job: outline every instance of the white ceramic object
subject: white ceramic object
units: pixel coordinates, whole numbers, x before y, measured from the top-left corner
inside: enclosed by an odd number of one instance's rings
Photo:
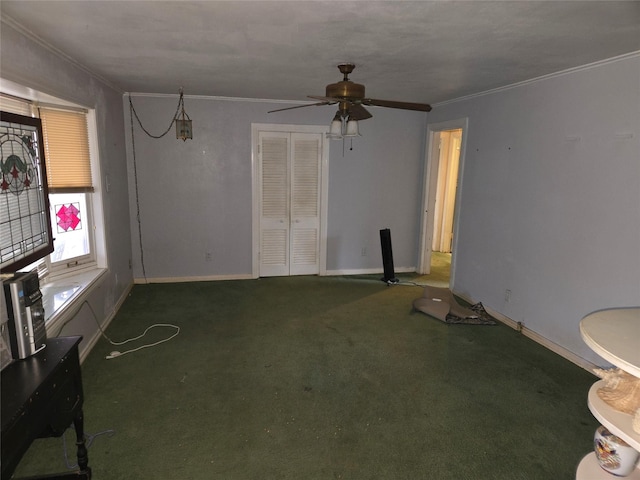
[[[634,470],[640,458],[640,453],[634,449],[621,439],[610,432],[604,426],[600,426],[596,431],[594,438],[594,450],[600,467],[608,472],[621,477],[630,475]]]

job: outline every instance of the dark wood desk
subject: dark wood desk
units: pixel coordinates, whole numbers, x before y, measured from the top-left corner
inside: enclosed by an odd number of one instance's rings
[[[1,372],[1,476],[2,480],[10,479],[22,457],[36,438],[59,436],[73,423],[75,427],[78,463],[78,471],[30,478],[67,479],[90,479],[91,477],[84,437],[83,414],[83,393],[78,348],[82,336],[49,338],[45,349],[30,357],[13,362]]]

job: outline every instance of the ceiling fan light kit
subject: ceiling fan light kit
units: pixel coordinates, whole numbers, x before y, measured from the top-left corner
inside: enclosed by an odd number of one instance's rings
[[[358,121],[352,118],[348,115],[345,117],[339,109],[335,115],[330,125],[329,132],[326,134],[327,138],[334,139],[341,139],[345,137],[355,137],[360,136]]]
[[[353,137],[360,136],[359,129],[358,121],[357,120],[349,119],[346,123],[346,130],[344,136],[347,137]]]
[[[343,134],[342,130],[343,126],[342,116],[340,111],[338,111],[331,122],[329,131],[327,134],[328,138],[338,139],[342,138]]]
[[[338,64],[338,68],[343,75],[343,81],[327,85],[325,91],[325,96],[308,96],[321,102],[312,104],[291,107],[269,111],[269,113],[311,106],[318,106],[338,104],[338,109],[331,123],[327,137],[334,139],[359,136],[359,128],[358,121],[371,118],[372,114],[365,109],[364,105],[428,112],[432,109],[428,104],[371,99],[365,97],[365,86],[351,81],[347,76],[354,70],[355,64]]]

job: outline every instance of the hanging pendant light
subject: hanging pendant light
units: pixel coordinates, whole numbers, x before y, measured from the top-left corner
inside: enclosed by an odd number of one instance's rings
[[[183,91],[181,87],[180,92],[180,97],[179,101],[181,108],[179,115],[177,115],[175,120],[176,126],[176,138],[185,141],[188,139],[192,139],[192,122],[190,118],[186,113],[184,107]]]

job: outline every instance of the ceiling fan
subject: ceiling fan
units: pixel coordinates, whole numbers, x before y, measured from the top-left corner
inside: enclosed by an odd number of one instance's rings
[[[308,96],[321,102],[297,106],[268,111],[269,113],[311,106],[317,106],[338,104],[338,110],[334,119],[334,122],[343,120],[348,121],[355,121],[364,120],[372,117],[372,114],[363,107],[366,106],[379,106],[384,107],[428,112],[431,111],[431,106],[427,104],[374,99],[365,97],[365,85],[354,83],[347,77],[354,69],[356,65],[347,63],[338,65],[338,69],[344,75],[343,80],[326,86],[325,96]]]

